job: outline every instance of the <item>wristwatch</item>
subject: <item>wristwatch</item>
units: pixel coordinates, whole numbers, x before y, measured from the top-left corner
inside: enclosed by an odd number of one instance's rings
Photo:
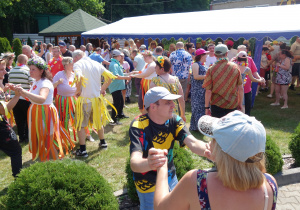
[[[205,107],[205,109],[210,109],[210,107]]]

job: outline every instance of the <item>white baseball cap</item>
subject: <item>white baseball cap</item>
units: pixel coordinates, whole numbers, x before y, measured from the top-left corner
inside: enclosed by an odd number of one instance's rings
[[[265,153],[266,136],[266,132],[264,126],[256,119],[236,110],[232,112],[221,118],[217,118],[205,115],[200,118],[198,122],[198,128],[201,133],[205,135],[215,139],[225,153],[229,155],[233,158],[239,161],[244,162],[255,162],[261,160],[262,155],[258,157],[248,159],[260,153],[261,154]]]
[[[154,103],[161,99],[168,100],[175,100],[181,97],[181,95],[172,94],[164,87],[157,86],[152,88],[147,91],[144,97],[144,106],[146,110],[150,105],[152,103]]]

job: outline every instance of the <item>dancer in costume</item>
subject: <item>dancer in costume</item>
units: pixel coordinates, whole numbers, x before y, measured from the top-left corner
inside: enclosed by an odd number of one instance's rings
[[[29,143],[29,150],[32,154],[32,159],[35,160],[39,157],[42,162],[50,159],[50,155],[53,160],[64,157],[64,151],[68,154],[69,148],[73,148],[75,146],[68,133],[60,124],[58,113],[52,102],[53,100],[53,96],[54,88],[52,84],[52,77],[43,59],[39,57],[28,60],[28,64],[30,68],[30,75],[35,81],[29,91],[24,90],[22,87],[17,87],[15,91],[19,91],[23,97],[30,100],[31,104],[28,110]]]
[[[8,88],[14,91],[14,85],[7,83],[5,87],[3,86],[3,82],[5,74],[7,73],[5,69],[6,65],[6,61],[0,58],[0,132],[1,136],[0,141],[0,150],[7,154],[11,159],[12,174],[15,178],[20,171],[22,167],[22,150],[15,133],[12,128],[9,124],[7,120],[10,116],[9,111],[15,106],[19,99],[19,93],[16,93],[15,95],[7,104],[5,103],[6,99],[5,93]]]
[[[84,55],[86,54],[80,50],[75,50],[73,53],[75,78],[76,88],[77,86],[76,96],[79,96],[76,103],[75,120],[75,126],[77,130],[79,140],[80,148],[75,153],[77,156],[86,157],[88,156],[86,149],[85,139],[86,135],[84,128],[88,126],[92,127],[97,130],[100,141],[99,146],[103,148],[108,148],[104,138],[104,130],[103,125],[107,125],[108,121],[113,122],[106,107],[107,103],[111,105],[103,96],[112,79],[117,77],[111,73],[107,70],[99,63]],[[103,76],[105,81],[101,87],[101,76]]]
[[[144,58],[146,64],[144,69],[140,72],[133,71],[131,76],[137,78],[142,78],[141,83],[141,90],[143,91],[139,91],[139,98],[138,103],[140,112],[145,115],[146,111],[144,108],[144,104],[143,102],[145,93],[149,90],[150,84],[151,81],[153,77],[157,76],[155,69],[156,65],[155,61],[154,63],[154,58],[151,51],[145,50],[142,54]]]
[[[68,132],[70,134],[69,130],[69,126],[71,126],[73,130],[74,139],[76,142],[75,121],[75,111],[76,99],[75,95],[76,91],[76,86],[71,84],[74,82],[75,73],[74,75],[73,70],[73,58],[69,57],[64,57],[62,62],[64,69],[63,71],[57,72],[53,79],[53,85],[55,89],[56,87],[58,92],[55,98],[55,105],[58,111],[60,121],[64,127]],[[88,127],[86,129],[87,137],[85,138],[91,141],[95,141],[90,134]]]
[[[158,56],[156,62],[155,60],[156,65],[155,69],[156,71],[157,77],[153,77],[151,82],[150,84],[150,88],[157,86],[161,86],[167,88],[170,93],[175,94],[177,94],[183,96],[176,100],[174,100],[175,106],[175,114],[179,115],[180,113],[180,117],[186,122],[185,111],[185,105],[184,96],[181,84],[180,83],[178,77],[170,75],[171,65],[171,63],[168,57],[164,56]]]

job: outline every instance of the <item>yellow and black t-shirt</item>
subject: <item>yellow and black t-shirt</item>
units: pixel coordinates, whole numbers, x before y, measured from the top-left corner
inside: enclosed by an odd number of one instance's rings
[[[138,117],[132,121],[129,131],[130,143],[130,154],[136,151],[142,152],[143,158],[147,158],[149,149],[153,147],[159,149],[168,149],[168,179],[170,182],[176,173],[175,167],[173,161],[173,149],[175,140],[179,141],[180,146],[184,146],[184,140],[190,133],[186,127],[182,119],[178,116],[174,114],[172,118],[162,125],[156,124],[146,114]],[[137,190],[142,193],[147,193],[155,191],[155,186],[157,171],[149,171],[145,173],[133,173],[133,177]]]

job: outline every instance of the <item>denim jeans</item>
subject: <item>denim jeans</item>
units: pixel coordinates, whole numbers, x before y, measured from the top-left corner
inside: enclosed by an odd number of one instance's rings
[[[154,193],[156,192],[146,193],[142,193],[137,190],[138,198],[139,196],[140,206],[140,210],[154,210]],[[177,176],[175,175],[169,184],[169,191],[172,191],[175,187],[178,182]]]

